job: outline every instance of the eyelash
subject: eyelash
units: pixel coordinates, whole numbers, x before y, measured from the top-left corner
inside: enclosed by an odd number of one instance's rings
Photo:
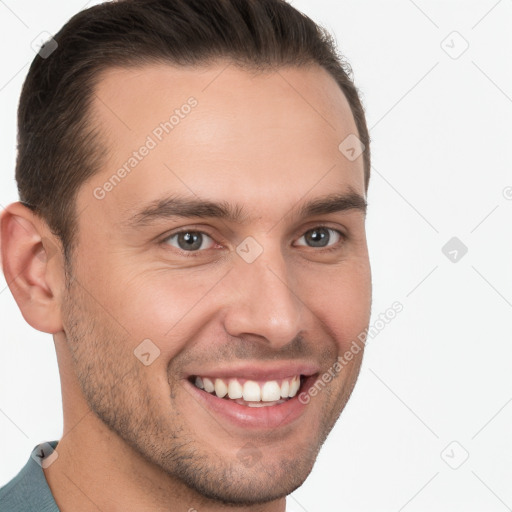
[[[326,248],[317,248],[324,253],[329,253],[340,249],[340,244],[348,239],[347,235],[341,231],[328,226],[318,225],[305,231],[301,238],[308,232],[318,229],[325,229],[337,233],[340,237],[340,241],[333,245]],[[160,244],[169,246],[170,245],[165,243],[171,238],[183,233],[197,233],[208,236],[213,241],[217,243],[212,235],[205,231],[202,231],[198,229],[181,229],[181,230],[170,234],[161,240]],[[198,250],[194,251],[185,251],[176,247],[172,247],[186,257],[197,257],[209,249]],[[311,249],[316,249],[313,247],[308,247]]]

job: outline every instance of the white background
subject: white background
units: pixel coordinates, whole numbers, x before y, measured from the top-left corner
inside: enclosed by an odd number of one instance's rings
[[[341,0],[295,0],[292,4],[334,33],[343,54],[349,59],[365,103],[372,139],[373,165],[369,196],[368,233],[373,275],[374,297],[372,322],[395,301],[401,301],[405,309],[368,344],[362,371],[350,402],[324,446],[310,478],[287,500],[295,510],[386,511],[503,511],[512,508],[512,380],[511,376],[512,278],[512,199],[512,125],[512,1]],[[58,439],[62,431],[60,387],[52,337],[34,330],[24,321],[2,276],[0,282],[0,485],[7,483],[24,465],[33,447],[41,441]],[[34,55],[30,42],[44,30],[54,34],[70,17],[84,7],[84,1],[26,1],[0,0],[1,69],[0,74],[1,147],[0,207],[17,200],[14,176],[16,137],[15,114],[21,86]],[[457,237],[469,250],[454,263],[441,250],[452,237]]]

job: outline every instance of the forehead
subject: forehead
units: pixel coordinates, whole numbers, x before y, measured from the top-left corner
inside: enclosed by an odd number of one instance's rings
[[[79,209],[93,203],[95,211],[112,220],[119,220],[141,203],[158,199],[163,193],[187,195],[243,203],[254,203],[255,210],[279,213],[278,209],[309,195],[356,190],[364,196],[364,177],[362,156],[351,162],[339,150],[340,143],[357,130],[346,98],[332,77],[319,66],[281,68],[260,73],[244,70],[227,61],[198,67],[176,67],[162,64],[133,68],[115,68],[103,73],[94,94],[92,116],[108,155],[103,168],[82,187],[78,197]],[[106,190],[105,197],[99,201],[93,192],[99,187]]]

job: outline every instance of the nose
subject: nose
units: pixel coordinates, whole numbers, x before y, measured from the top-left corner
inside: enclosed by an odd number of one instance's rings
[[[241,258],[237,258],[234,269],[230,272],[230,280],[233,287],[224,321],[226,331],[232,336],[244,338],[252,338],[257,337],[276,348],[289,344],[299,333],[304,328],[305,306],[300,297],[297,290],[297,281],[291,274],[290,266],[286,263],[280,250],[276,249],[272,251],[265,249],[261,256],[249,264]]]

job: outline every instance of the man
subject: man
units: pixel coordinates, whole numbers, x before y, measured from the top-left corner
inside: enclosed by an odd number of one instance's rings
[[[38,52],[24,85],[19,106],[19,149],[16,176],[21,200],[8,206],[1,216],[2,263],[7,282],[28,324],[54,336],[62,387],[64,428],[61,440],[37,445],[22,471],[0,491],[1,512],[25,510],[66,511],[197,510],[285,511],[285,498],[305,481],[325,440],[347,402],[358,375],[363,351],[360,345],[348,361],[344,356],[368,327],[371,302],[371,278],[365,231],[365,214],[370,164],[368,132],[358,94],[326,32],[282,0],[127,0],[97,5],[76,15]]]

